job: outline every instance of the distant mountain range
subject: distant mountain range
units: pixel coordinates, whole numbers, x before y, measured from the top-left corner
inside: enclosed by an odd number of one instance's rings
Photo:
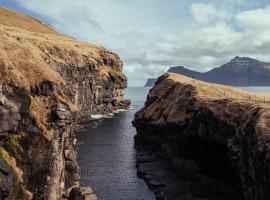
[[[171,67],[167,72],[171,72],[183,75],[204,81],[221,84],[235,86],[270,86],[270,63],[261,62],[257,60],[247,57],[239,57],[237,56],[227,63],[219,67],[213,69],[209,71],[203,73],[188,69],[182,66]],[[150,87],[154,86],[156,79],[154,78],[150,78],[145,85],[145,87]]]

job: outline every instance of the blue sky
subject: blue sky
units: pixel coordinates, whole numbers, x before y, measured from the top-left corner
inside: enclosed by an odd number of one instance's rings
[[[269,0],[162,0],[58,0],[0,0],[0,5],[14,9],[36,17],[51,25],[58,31],[88,42],[101,45],[117,53],[122,59],[125,65],[124,70],[129,79],[129,85],[143,85],[147,77],[155,77],[166,71],[170,66],[181,65],[200,71],[205,71],[229,61],[233,56],[248,56],[265,61],[270,61],[270,4]]]

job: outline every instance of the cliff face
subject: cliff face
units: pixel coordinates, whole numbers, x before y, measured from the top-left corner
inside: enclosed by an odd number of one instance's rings
[[[53,30],[46,25],[32,18],[4,8],[0,8],[0,123],[0,199],[56,199],[67,198],[71,199],[86,198],[95,199],[95,195],[87,188],[79,188],[80,171],[77,161],[75,148],[76,142],[73,132],[73,122],[79,117],[99,113],[105,113],[128,107],[129,102],[123,99],[124,91],[127,84],[127,78],[122,72],[122,63],[119,57],[105,48],[78,41],[58,33]]]
[[[150,91],[144,108],[137,113],[133,123],[137,130],[136,143],[139,153],[145,156],[138,158],[138,171],[154,189],[160,199],[203,199],[228,200],[232,199],[263,200],[269,199],[270,195],[269,163],[270,125],[270,110],[268,104],[258,103],[263,97],[258,96],[257,103],[247,101],[251,94],[225,86],[206,83],[175,74],[166,74],[159,78],[154,88]],[[167,160],[177,172],[173,175],[161,173],[156,174],[152,164],[160,160]],[[235,95],[244,100],[232,100]],[[174,180],[172,184],[170,177]]]

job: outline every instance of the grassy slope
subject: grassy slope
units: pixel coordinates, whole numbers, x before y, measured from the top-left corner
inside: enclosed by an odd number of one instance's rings
[[[0,24],[8,26],[13,26],[30,31],[35,32],[51,34],[58,34],[58,33],[48,26],[40,21],[37,20],[29,16],[18,13],[12,10],[8,9],[4,7],[0,7]]]
[[[270,95],[260,95],[253,93],[248,92],[238,89],[234,87],[223,85],[210,83],[201,81],[194,79],[181,75],[173,73],[168,73],[169,75],[168,79],[170,79],[174,81],[186,84],[192,85],[195,87],[199,97],[207,98],[212,99],[231,99],[248,100],[255,101],[255,100],[259,102],[270,101]]]
[[[89,63],[100,63],[105,55],[108,58],[117,60],[118,56],[102,47],[78,41],[72,38],[60,34],[41,22],[29,16],[23,15],[7,9],[0,7],[0,75],[10,82],[11,81],[16,85],[28,89],[32,86],[39,84],[42,80],[48,80],[58,84],[65,84],[65,83],[61,76],[50,67],[49,63],[55,63],[78,67],[83,67]],[[112,71],[116,69],[108,69]],[[108,67],[104,65],[103,68]],[[122,72],[119,71],[123,76]]]

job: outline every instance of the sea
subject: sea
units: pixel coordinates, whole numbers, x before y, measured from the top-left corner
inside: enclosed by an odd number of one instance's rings
[[[81,186],[90,186],[96,194],[100,200],[154,200],[156,199],[153,193],[148,187],[143,180],[138,177],[136,173],[136,152],[134,148],[134,136],[136,132],[131,123],[136,112],[143,107],[150,88],[138,87],[129,87],[126,92],[126,99],[131,99],[132,102],[130,110],[121,111],[107,116],[96,116],[97,119],[87,122],[83,129],[77,132],[76,136],[78,140],[78,150],[79,162],[81,170]],[[240,89],[260,94],[270,94],[270,87],[239,87]]]

